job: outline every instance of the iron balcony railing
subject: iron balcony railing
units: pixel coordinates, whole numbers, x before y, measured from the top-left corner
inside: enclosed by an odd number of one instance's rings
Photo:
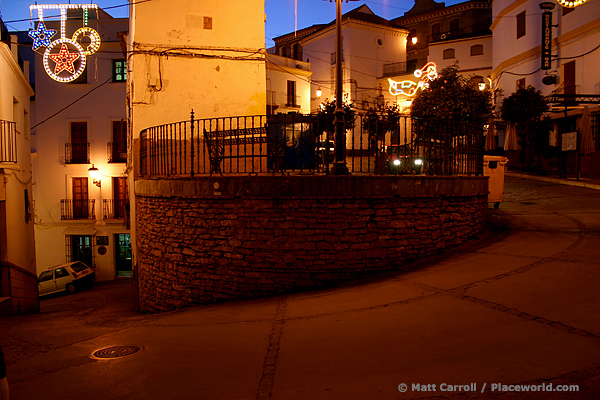
[[[127,161],[127,147],[126,143],[120,142],[108,142],[107,146],[108,158],[108,163],[123,163]]]
[[[61,215],[61,220],[95,220],[95,200],[93,199],[77,200],[79,199],[60,199]]]
[[[303,172],[328,174],[334,159],[335,140],[333,117],[318,115],[284,114],[206,119],[195,120],[193,114],[190,120],[144,129],[140,135],[140,175],[144,177],[177,177],[219,174],[280,174],[296,172]],[[346,121],[346,165],[352,174],[379,174],[483,175],[483,129],[466,123],[447,120],[438,121],[414,120],[407,116],[399,116],[391,120],[375,122],[363,115],[357,115],[354,119]]]
[[[86,164],[90,163],[89,153],[90,147],[90,143],[65,143],[65,164]]]
[[[126,218],[127,212],[127,207],[128,199],[103,199],[103,220],[118,219],[122,219]]]
[[[17,151],[16,124],[15,122],[0,120],[0,162],[5,163],[17,163]]]
[[[399,62],[395,63],[385,64],[383,66],[382,76],[385,77],[400,75],[408,73],[407,72],[407,63],[405,62]]]

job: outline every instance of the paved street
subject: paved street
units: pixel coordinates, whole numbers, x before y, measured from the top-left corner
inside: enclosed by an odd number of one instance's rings
[[[490,207],[490,223],[480,238],[450,253],[412,264],[405,271],[389,273],[345,287],[251,301],[201,307],[157,315],[137,314],[130,281],[98,284],[92,289],[68,296],[56,296],[41,301],[42,313],[0,319],[0,340],[7,358],[12,400],[97,399],[435,399],[598,399],[600,393],[600,191],[510,176],[506,178],[504,200],[497,211]],[[143,349],[129,356],[100,360],[89,357],[96,350],[115,345],[140,345]],[[578,392],[546,391],[559,385],[576,385]],[[532,392],[517,392],[512,385],[535,385]]]

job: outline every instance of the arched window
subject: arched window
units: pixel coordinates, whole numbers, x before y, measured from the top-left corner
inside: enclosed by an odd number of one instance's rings
[[[476,45],[471,46],[471,56],[482,55],[483,55],[483,45],[478,44]]]
[[[455,49],[451,48],[449,49],[445,49],[443,52],[443,59],[451,59],[455,58]]]

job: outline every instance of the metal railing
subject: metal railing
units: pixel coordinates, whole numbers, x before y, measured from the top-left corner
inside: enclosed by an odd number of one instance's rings
[[[90,163],[89,153],[90,145],[89,143],[65,143],[65,164],[86,164]]]
[[[127,207],[128,200],[124,199],[103,199],[103,220],[118,219],[122,219],[126,218]]]
[[[144,177],[177,177],[219,174],[238,174],[255,175],[259,174],[320,173],[328,174],[333,161],[335,143],[332,117],[319,115],[285,114],[205,119],[195,120],[193,114],[190,120],[144,129],[140,135],[140,175]],[[414,120],[407,116],[399,116],[385,122],[375,122],[363,115],[357,115],[353,121],[346,121],[346,163],[350,172],[354,174],[483,175],[483,130],[464,122],[448,121]]]
[[[17,149],[16,126],[15,122],[0,120],[0,162],[9,163],[17,163]]]
[[[95,220],[95,199],[87,199],[83,200],[71,199],[60,199],[61,216],[61,220]]]
[[[384,64],[383,67],[382,75],[383,77],[394,76],[399,75],[408,73],[407,72],[407,63],[405,62],[396,62],[398,63],[394,63]]]
[[[108,142],[107,146],[108,158],[108,163],[123,163],[127,161],[127,147],[126,143],[120,142]]]

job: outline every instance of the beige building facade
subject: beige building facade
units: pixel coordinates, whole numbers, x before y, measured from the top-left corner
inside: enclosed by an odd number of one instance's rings
[[[33,215],[32,170],[30,148],[30,98],[34,93],[28,78],[28,63],[19,59],[17,37],[8,35],[2,23],[2,42],[0,42],[0,315],[9,315],[39,310],[38,300]]]

